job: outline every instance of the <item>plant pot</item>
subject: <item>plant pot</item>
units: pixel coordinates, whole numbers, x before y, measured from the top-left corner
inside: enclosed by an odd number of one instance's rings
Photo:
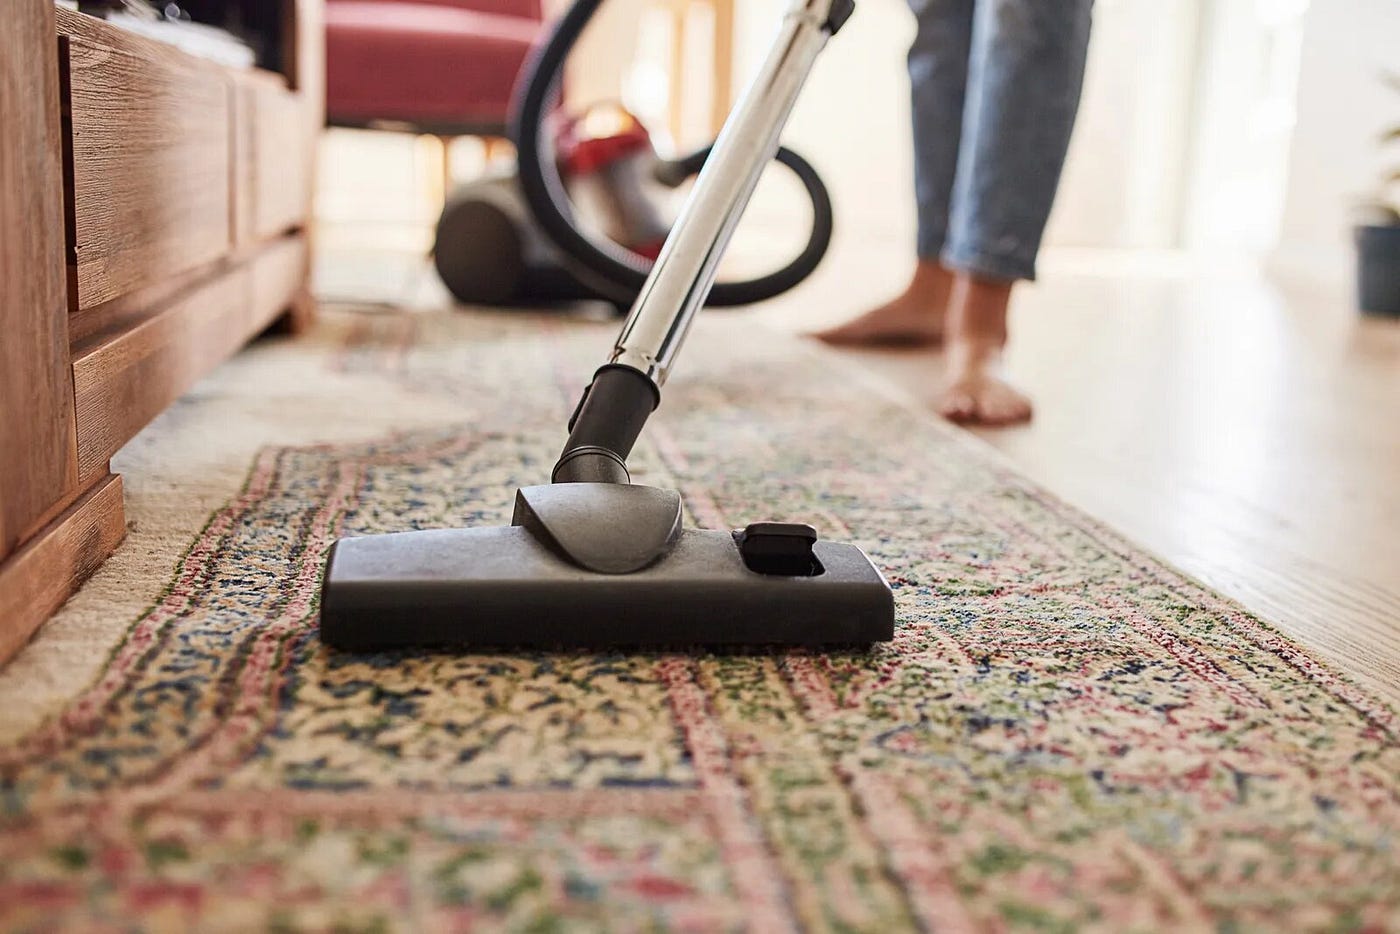
[[[1382,316],[1400,317],[1400,225],[1363,225],[1355,228],[1358,262],[1357,296],[1360,307],[1364,313]]]

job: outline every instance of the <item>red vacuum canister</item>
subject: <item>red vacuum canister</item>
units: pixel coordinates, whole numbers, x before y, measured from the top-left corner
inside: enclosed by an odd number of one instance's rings
[[[709,148],[669,160],[657,154],[645,125],[619,103],[600,103],[574,114],[561,110],[539,117],[540,153],[530,163],[539,174],[547,164],[556,203],[554,220],[588,243],[608,241],[635,255],[629,274],[638,281],[621,285],[616,272],[604,274],[581,259],[575,247],[561,246],[559,231],[547,232],[527,201],[518,165],[496,170],[458,187],[447,199],[437,225],[432,259],[443,282],[457,300],[466,305],[533,307],[584,300],[603,300],[625,313],[635,299],[651,261],[658,257],[673,221],[674,191],[701,170]],[[715,305],[751,303],[790,288],[810,273],[825,252],[831,236],[831,204],[816,170],[790,150],[779,148],[775,160],[794,173],[811,198],[813,222],[807,245],[788,266],[747,282],[720,282],[711,294]],[[610,263],[625,255],[614,250]]]
[[[561,119],[555,132],[556,154],[561,174],[580,212],[596,221],[610,240],[640,255],[655,259],[663,244],[669,229],[646,192],[657,158],[649,132],[635,116],[618,103],[595,104],[582,114]]]
[[[626,304],[579,277],[534,223],[520,195],[516,171],[498,171],[460,186],[447,200],[437,226],[432,258],[443,281],[460,302],[479,305],[531,305],[600,298],[625,311]],[[556,115],[551,124],[559,175],[569,194],[575,222],[648,260],[656,258],[670,229],[657,203],[665,204],[664,190],[673,186],[654,180],[658,159],[647,131],[636,117],[617,104],[600,104],[577,115]]]

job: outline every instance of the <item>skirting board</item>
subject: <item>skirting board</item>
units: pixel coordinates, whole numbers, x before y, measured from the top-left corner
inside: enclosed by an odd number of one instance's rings
[[[0,665],[18,652],[45,620],[63,604],[118,546],[125,534],[122,480],[110,473],[0,566]]]

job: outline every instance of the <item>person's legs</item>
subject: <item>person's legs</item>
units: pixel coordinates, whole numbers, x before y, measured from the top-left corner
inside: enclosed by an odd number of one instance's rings
[[[831,343],[937,344],[944,331],[944,317],[953,279],[938,258],[944,247],[957,162],[972,35],[974,0],[909,0],[917,21],[917,34],[907,57],[911,88],[916,203],[918,212],[918,265],[909,285],[898,297],[852,321],[816,335]]]
[[[955,272],[947,327],[948,379],[937,407],[947,418],[993,424],[1024,420],[1032,414],[1029,401],[1006,382],[1000,374],[1001,357],[1007,338],[1006,314],[1012,287],[1018,279],[1034,279],[1036,256],[1060,176],[1079,101],[1088,41],[1092,0],[977,0],[960,152],[953,191],[948,241],[941,254],[944,265]]]

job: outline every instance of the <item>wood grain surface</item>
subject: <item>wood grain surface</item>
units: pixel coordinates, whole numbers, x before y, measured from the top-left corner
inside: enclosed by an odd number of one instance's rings
[[[282,239],[264,249],[252,264],[252,294],[249,324],[255,333],[296,303],[305,289],[305,271],[308,260],[306,243],[301,237]]]
[[[250,291],[248,270],[242,268],[228,271],[186,293],[154,317],[74,359],[73,371],[77,418],[80,477],[86,479],[104,472],[109,458],[139,430],[194,383],[199,376],[235,351],[248,336],[241,319],[246,313]]]
[[[250,84],[243,89],[251,98],[251,170],[248,182],[251,186],[251,223],[254,236],[260,238],[275,236],[305,224],[311,199],[310,185],[311,165],[310,143],[306,130],[306,110],[300,96],[281,88],[260,83]]]
[[[59,10],[70,117],[75,276],[78,308],[92,306],[170,275],[216,260],[231,247],[232,88],[224,70],[164,46],[122,33],[91,18]]]
[[[234,353],[288,307],[300,283],[305,248],[300,239],[293,238],[269,244],[246,262],[220,271],[184,292],[156,314],[115,337],[79,349],[73,363],[74,393],[76,398],[80,476],[84,480],[101,475],[110,457],[146,424],[220,362]]]
[[[41,625],[117,547],[125,533],[122,484],[118,476],[108,475],[95,482],[90,490],[29,543],[0,566],[0,666],[17,652]]]
[[[0,35],[0,228],[0,561],[20,545],[39,520],[75,488],[77,478],[71,377],[69,367],[59,91],[52,4],[45,2],[26,2],[7,6]]]

